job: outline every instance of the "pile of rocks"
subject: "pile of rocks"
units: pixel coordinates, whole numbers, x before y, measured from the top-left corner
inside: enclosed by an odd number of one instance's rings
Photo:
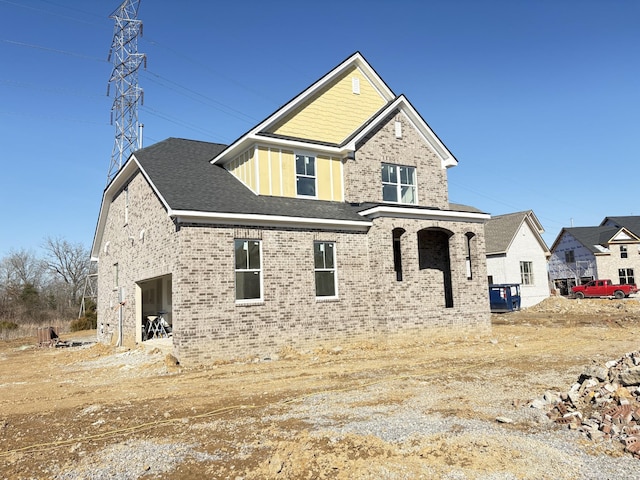
[[[640,459],[640,351],[626,354],[618,360],[609,361],[603,366],[588,366],[568,392],[564,393],[546,392],[543,398],[532,401],[530,407],[548,410],[547,416],[555,422],[579,430],[594,441],[615,440],[622,442],[626,451]]]
[[[637,298],[629,298],[622,300],[614,300],[603,298],[588,298],[580,300],[559,296],[552,296],[539,303],[522,310],[527,312],[538,313],[563,314],[606,315],[617,315],[624,314],[635,315],[640,312],[640,303]]]

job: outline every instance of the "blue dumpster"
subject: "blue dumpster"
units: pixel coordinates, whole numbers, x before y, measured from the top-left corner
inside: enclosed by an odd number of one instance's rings
[[[520,294],[520,284],[489,284],[490,300],[490,309],[492,313],[500,313],[520,310],[521,301]]]

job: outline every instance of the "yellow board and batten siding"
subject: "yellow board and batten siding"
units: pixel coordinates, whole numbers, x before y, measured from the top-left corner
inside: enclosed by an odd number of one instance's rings
[[[353,67],[329,85],[310,100],[306,102],[280,122],[270,130],[274,134],[331,143],[340,144],[381,108],[387,103],[377,89],[371,83],[358,67]],[[360,91],[354,94],[354,78]]]
[[[381,108],[386,104],[385,99],[358,67],[354,66],[324,88],[269,130],[273,134],[335,144],[340,144]],[[291,197],[296,197],[295,151],[261,145],[252,147],[226,165],[227,169],[252,190],[255,194]],[[343,181],[342,162],[340,158],[320,154],[316,156],[317,200],[343,201]],[[304,151],[307,156],[313,151]]]
[[[257,185],[256,173],[254,157],[254,149],[250,149],[237,157],[227,164],[226,168],[237,178],[245,184],[250,189],[255,192]]]
[[[289,197],[296,198],[296,187],[295,158],[294,151],[271,147],[261,146],[250,149],[227,164],[227,169],[256,194]],[[316,157],[317,200],[343,201],[342,162],[340,158],[320,155]]]
[[[319,199],[324,200],[343,201],[342,191],[343,193],[342,182],[342,163],[340,159],[335,157],[316,156],[316,170],[318,190],[317,193]]]
[[[269,151],[259,147],[257,150],[259,186],[257,192],[264,194],[271,195],[273,181],[272,180],[272,171],[269,156]]]

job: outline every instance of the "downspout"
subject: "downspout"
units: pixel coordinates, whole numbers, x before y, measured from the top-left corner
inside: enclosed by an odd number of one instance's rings
[[[119,293],[119,297],[118,320],[118,337],[117,341],[116,346],[119,347],[123,345],[123,324],[124,312],[125,298],[125,294],[124,287],[121,287]]]
[[[118,330],[118,339],[116,345],[118,347],[122,346],[123,340],[123,305],[121,302],[119,308]]]

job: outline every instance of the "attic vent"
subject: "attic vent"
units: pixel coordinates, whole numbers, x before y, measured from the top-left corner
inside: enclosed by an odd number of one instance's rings
[[[360,93],[360,83],[359,78],[356,77],[352,77],[352,92],[359,95]]]
[[[401,122],[397,121],[395,123],[395,137],[399,139],[400,138],[402,138],[402,126]]]

